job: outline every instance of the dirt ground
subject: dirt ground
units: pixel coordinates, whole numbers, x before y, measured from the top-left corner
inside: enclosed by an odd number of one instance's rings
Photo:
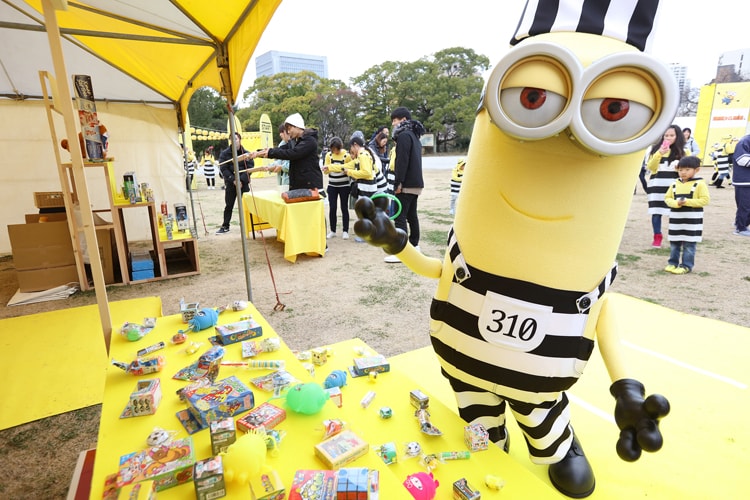
[[[353,240],[342,240],[340,222],[338,238],[329,240],[329,250],[324,258],[301,255],[294,265],[284,260],[282,244],[275,241],[275,231],[265,230],[263,238],[246,240],[253,303],[292,349],[307,349],[355,337],[361,338],[375,350],[390,356],[428,345],[428,319],[430,299],[437,283],[414,274],[400,264],[384,264],[382,251]],[[712,199],[705,213],[704,241],[698,245],[695,272],[680,277],[663,272],[669,252],[667,243],[661,249],[651,248],[651,231],[645,194],[637,187],[618,255],[620,270],[611,290],[690,314],[707,317],[750,327],[750,308],[746,305],[750,289],[750,238],[731,235],[734,212],[734,190],[709,188]],[[98,405],[0,431],[0,456],[7,473],[0,475],[0,495],[4,498],[64,498],[79,451],[96,446],[100,409]],[[249,297],[243,267],[244,250],[236,215],[229,234],[214,235],[221,221],[224,191],[207,189],[201,178],[194,196],[202,271],[200,275],[131,286],[112,286],[107,289],[109,301],[148,296],[161,296],[165,316],[179,312],[179,298],[200,302],[202,306],[217,306]],[[448,212],[450,170],[429,168],[432,160],[427,157],[425,175],[426,189],[419,201],[422,230],[421,250],[428,256],[443,257],[446,235],[452,219]],[[4,306],[18,288],[11,256],[0,257],[0,318],[4,318],[96,303],[94,292],[78,293],[66,300],[11,307]],[[253,189],[276,189],[275,178],[253,179]],[[286,305],[284,311],[273,311],[278,301]],[[442,158],[441,166],[456,161]]]

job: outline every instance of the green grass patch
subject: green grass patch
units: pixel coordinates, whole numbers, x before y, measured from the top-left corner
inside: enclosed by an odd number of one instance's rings
[[[618,253],[616,257],[616,261],[617,261],[619,265],[627,266],[628,265],[639,261],[641,258],[640,256],[628,254],[622,254]]]
[[[440,230],[429,230],[427,231],[421,232],[420,236],[421,240],[422,240],[437,246],[443,250],[447,245],[447,232]]]

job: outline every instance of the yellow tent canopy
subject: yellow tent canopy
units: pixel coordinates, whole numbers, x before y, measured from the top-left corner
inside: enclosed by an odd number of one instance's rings
[[[58,11],[58,20],[63,41],[64,56],[69,73],[91,75],[97,100],[178,104],[183,116],[192,93],[203,86],[213,87],[234,104],[244,71],[263,32],[281,0],[223,0],[219,3],[195,0],[132,0],[128,2],[113,2],[109,0],[54,0],[56,4],[67,3],[67,10]],[[0,59],[4,71],[0,73],[0,97],[15,99],[40,98],[38,69],[52,67],[45,31],[42,0],[4,0],[0,5],[0,38],[3,48]]]

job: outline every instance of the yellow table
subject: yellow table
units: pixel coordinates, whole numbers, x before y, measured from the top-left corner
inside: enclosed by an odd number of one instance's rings
[[[265,463],[278,472],[288,492],[295,471],[302,469],[325,469],[325,465],[314,456],[314,445],[322,441],[323,420],[337,418],[370,444],[371,452],[348,465],[380,470],[380,499],[411,498],[401,484],[407,475],[425,470],[417,458],[403,459],[396,464],[385,465],[372,449],[387,442],[394,442],[400,455],[406,442],[418,441],[427,453],[464,450],[463,437],[464,421],[436,399],[430,401],[431,422],[444,432],[442,436],[426,436],[421,433],[409,399],[409,391],[420,387],[401,372],[395,370],[380,375],[373,384],[367,377],[351,378],[342,390],[344,404],[340,409],[330,400],[317,415],[300,415],[287,411],[287,419],[276,427],[286,432],[277,457],[268,457]],[[204,342],[204,347],[192,356],[184,354],[184,345],[170,345],[159,353],[166,355],[166,366],[161,373],[135,377],[113,366],[108,370],[90,498],[101,498],[105,476],[117,471],[120,456],[146,448],[145,438],[156,427],[177,431],[176,439],[187,435],[174,414],[185,407],[174,394],[187,383],[170,378],[181,368],[189,364],[208,348],[207,337],[214,334],[214,328],[189,334],[192,341]],[[502,493],[507,498],[555,498],[554,491],[491,444],[490,449],[472,454],[470,459],[442,463],[433,473],[441,483],[437,499],[452,499],[452,483],[463,476],[484,495],[491,492],[482,484],[485,474],[501,475],[507,483]],[[282,359],[286,361],[286,369],[302,382],[315,381],[321,383],[335,369],[347,369],[355,355],[355,346],[373,353],[359,338],[330,346],[331,355],[326,365],[316,367],[314,375],[310,374],[283,343],[280,351],[261,354],[257,359]],[[117,335],[112,339],[111,354],[113,359],[130,362],[138,349],[169,338],[184,326],[179,315],[158,318],[157,327],[142,340],[132,343]],[[139,379],[161,378],[163,399],[155,415],[123,419],[119,417]],[[263,326],[263,337],[277,335],[253,306],[243,312],[225,312],[220,317],[220,324],[232,323],[249,314]],[[208,458],[211,454],[208,430],[202,430],[192,435],[197,460]],[[249,385],[249,379],[269,372],[258,370],[248,371],[243,368],[222,366],[219,379],[234,375]],[[159,499],[192,497],[194,488],[191,482],[159,492]],[[250,498],[248,489],[236,484],[229,484],[227,498]],[[225,361],[242,360],[240,343],[226,346]],[[360,406],[361,398],[370,390],[377,392],[374,401],[367,409]],[[256,406],[269,399],[270,394],[252,387]],[[389,406],[394,411],[391,419],[380,419],[379,408]],[[274,400],[275,405],[285,407],[283,400]]]
[[[320,200],[294,203],[285,203],[281,197],[281,193],[274,190],[266,190],[243,194],[243,208],[246,226],[248,234],[253,230],[253,223],[257,224],[258,220],[266,222],[276,229],[278,241],[284,242],[284,257],[291,262],[295,262],[298,254],[303,253],[324,256],[326,247],[324,201]]]

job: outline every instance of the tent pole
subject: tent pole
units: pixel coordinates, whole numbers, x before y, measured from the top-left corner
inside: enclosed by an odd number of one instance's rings
[[[241,186],[237,156],[237,151],[234,140],[236,131],[233,106],[227,98],[229,118],[229,122],[230,142],[232,150],[232,155],[235,183],[235,187],[237,195],[237,203],[239,216],[243,254],[243,259],[246,281],[247,295],[248,301],[252,302],[252,291],[249,264],[247,237],[245,226]],[[248,172],[248,179],[250,175]]]
[[[191,212],[193,217],[193,230],[192,235],[198,240],[197,221],[193,196],[192,187],[192,179],[189,173],[189,168],[187,164],[187,152],[185,138],[185,133],[184,128],[181,127],[180,132],[182,141],[183,149],[183,158],[184,166],[186,174],[186,180],[187,188],[189,196],[191,208]]]
[[[81,147],[77,139],[78,131],[75,122],[67,71],[65,65],[60,35],[60,30],[54,6],[61,3],[50,0],[42,0],[46,30],[48,37],[60,102],[55,104],[63,115],[65,128],[67,134],[72,161],[73,181],[77,190],[83,223],[83,232],[90,258],[92,273],[106,351],[109,355],[112,330],[112,323],[100,255],[95,230],[90,198],[86,182]],[[69,217],[75,216],[70,212]]]

